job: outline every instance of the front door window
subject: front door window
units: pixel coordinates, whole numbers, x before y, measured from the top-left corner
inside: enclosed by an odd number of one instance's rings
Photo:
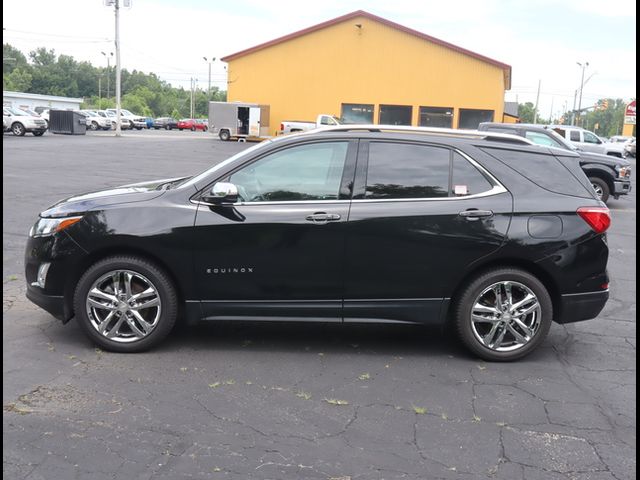
[[[237,186],[241,202],[292,201],[338,200],[340,186],[349,142],[337,141],[302,145],[282,150],[264,157],[236,172],[230,176],[229,181]]]

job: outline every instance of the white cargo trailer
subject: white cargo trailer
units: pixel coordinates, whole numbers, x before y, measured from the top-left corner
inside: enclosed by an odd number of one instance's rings
[[[269,137],[269,106],[249,103],[231,102],[209,102],[209,131],[213,134],[218,135],[221,140],[226,141],[232,139],[244,140],[247,139],[263,139]]]

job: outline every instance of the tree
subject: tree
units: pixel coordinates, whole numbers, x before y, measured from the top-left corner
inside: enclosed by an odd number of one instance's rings
[[[530,102],[526,102],[525,104],[518,104],[518,115],[522,123],[534,123],[535,109],[534,104]]]
[[[3,90],[15,91],[20,92],[28,91],[31,86],[32,80],[32,76],[29,72],[27,68],[21,67],[13,69],[13,71],[7,75],[3,75]]]

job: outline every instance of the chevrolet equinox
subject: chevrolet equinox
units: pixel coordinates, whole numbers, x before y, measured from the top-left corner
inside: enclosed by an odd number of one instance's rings
[[[406,323],[453,326],[466,347],[483,359],[498,361],[519,359],[542,343],[552,322],[564,323],[596,318],[608,299],[606,231],[610,223],[609,209],[598,200],[572,152],[533,146],[528,139],[499,133],[374,126],[339,126],[269,140],[248,149],[194,177],[139,183],[69,198],[42,212],[29,234],[25,262],[28,298],[65,323],[74,317],[91,340],[106,350],[135,353],[153,347],[169,334],[177,320],[189,323],[220,320]]]

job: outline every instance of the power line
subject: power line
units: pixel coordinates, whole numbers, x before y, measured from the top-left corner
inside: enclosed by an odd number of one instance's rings
[[[53,34],[41,32],[34,32],[21,30],[9,29],[5,29],[4,32],[13,32],[32,35],[45,36],[67,38],[88,39],[101,40],[114,41],[106,37],[81,36],[79,35],[69,35]]]

